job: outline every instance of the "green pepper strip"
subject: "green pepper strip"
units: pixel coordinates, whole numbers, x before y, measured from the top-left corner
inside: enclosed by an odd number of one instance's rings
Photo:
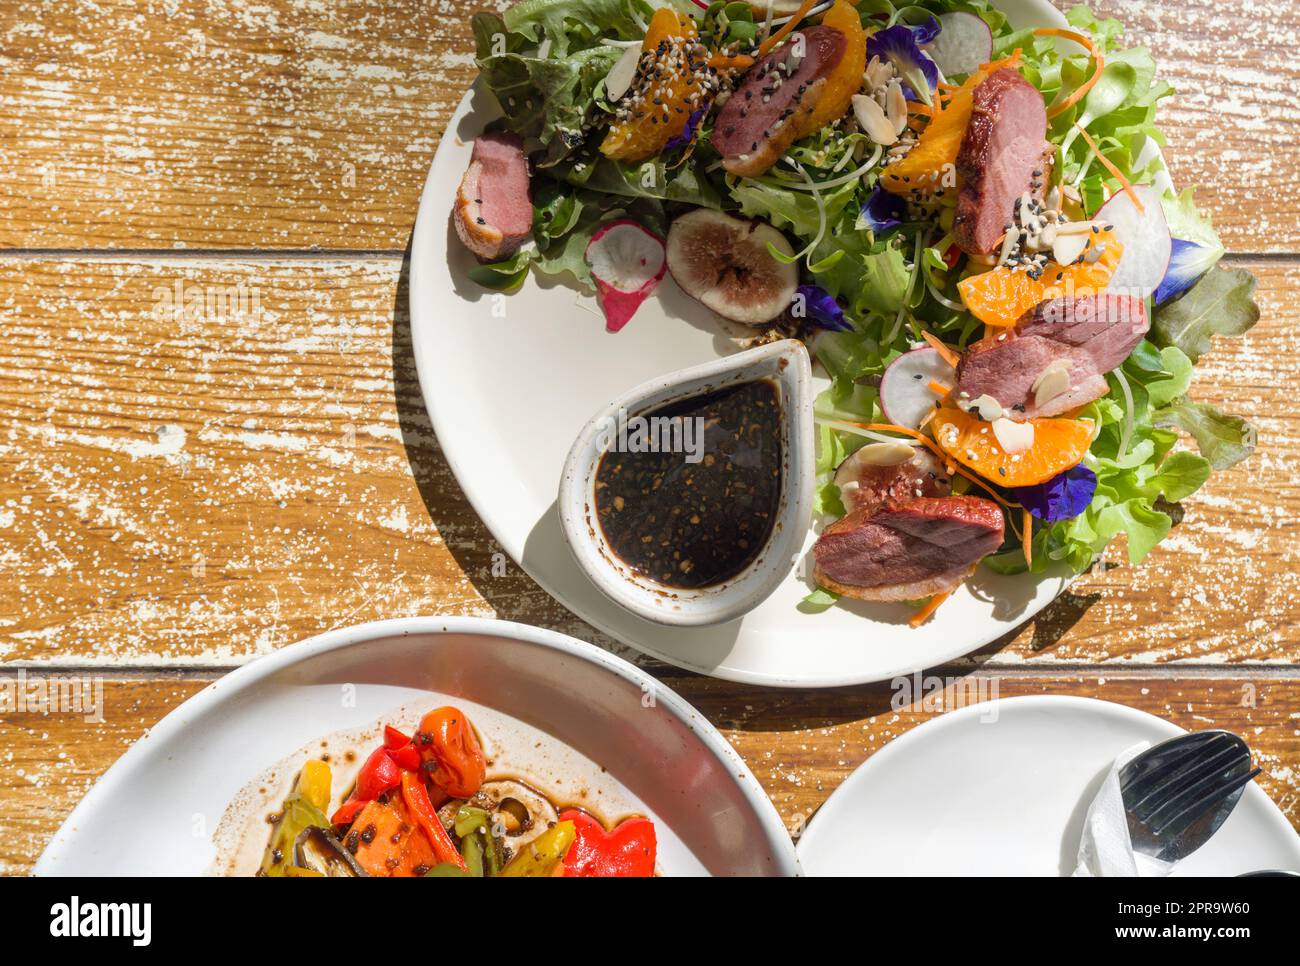
[[[273,831],[270,844],[263,858],[260,875],[271,877],[281,877],[300,874],[288,871],[293,865],[296,839],[308,827],[331,828],[330,823],[322,811],[302,794],[295,794],[285,801],[282,814]]]
[[[468,877],[470,874],[452,863],[441,863],[436,865],[425,874],[425,877]]]
[[[458,811],[453,827],[454,833],[461,838],[461,850],[471,874],[478,876],[498,876],[501,868],[500,857],[492,831],[491,817],[485,809],[463,805]]]

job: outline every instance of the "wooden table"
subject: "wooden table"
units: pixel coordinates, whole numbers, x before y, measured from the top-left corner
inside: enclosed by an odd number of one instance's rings
[[[0,659],[4,675],[103,677],[105,720],[69,713],[0,716],[0,872],[24,873],[72,806],[126,748],[169,710],[232,666],[332,627],[405,614],[478,614],[536,623],[609,645],[514,569],[493,577],[494,544],[451,477],[424,412],[411,357],[404,260],[421,186],[447,117],[474,75],[464,0],[224,0],[37,0],[0,5],[0,582]],[[1189,728],[1220,726],[1242,733],[1258,754],[1263,788],[1300,824],[1300,493],[1295,484],[1300,432],[1293,392],[1300,375],[1300,304],[1290,293],[1300,279],[1300,125],[1297,5],[1245,17],[1213,0],[1105,1],[1098,6],[1128,22],[1132,39],[1152,45],[1180,95],[1163,113],[1175,181],[1199,186],[1236,263],[1258,273],[1264,318],[1247,339],[1219,345],[1198,370],[1197,395],[1258,422],[1261,451],[1187,502],[1184,521],[1139,571],[1127,566],[1120,547],[1035,620],[976,655],[931,674],[975,675],[1001,694],[1087,694],[1143,708]],[[892,710],[886,685],[800,694],[737,686],[657,666],[654,670],[711,718],[745,756],[793,831],[868,754],[939,709]],[[197,292],[218,299],[199,319],[170,313],[172,302]],[[240,314],[239,292],[256,292],[256,312]]]

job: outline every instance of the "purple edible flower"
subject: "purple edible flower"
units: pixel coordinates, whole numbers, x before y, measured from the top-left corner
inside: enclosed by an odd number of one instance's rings
[[[923,46],[932,43],[940,33],[941,25],[935,16],[931,15],[923,24],[910,26],[917,44]]]
[[[1080,464],[1063,472],[1045,483],[1010,489],[1015,498],[1036,517],[1049,524],[1076,518],[1090,505],[1097,488],[1097,477],[1093,471]]]
[[[802,298],[802,304],[808,318],[819,327],[832,331],[851,331],[852,327],[845,318],[843,309],[827,291],[816,285],[801,285],[797,288],[795,300]]]
[[[665,146],[666,151],[687,145],[694,140],[697,127],[700,121],[708,111],[709,105],[705,104],[690,114],[681,133],[670,139]]]
[[[1190,241],[1179,239],[1172,239],[1171,256],[1165,276],[1153,296],[1156,305],[1161,305],[1184,293],[1216,262],[1218,256],[1213,251]]]
[[[867,39],[867,58],[877,57],[892,64],[898,74],[907,86],[905,96],[918,98],[928,105],[932,104],[931,93],[938,86],[938,68],[934,61],[919,48],[918,32],[925,36],[926,27],[914,28],[900,24],[876,32]]]
[[[906,216],[906,205],[903,198],[888,191],[878,182],[871,195],[861,209],[862,221],[877,235],[901,225]]]

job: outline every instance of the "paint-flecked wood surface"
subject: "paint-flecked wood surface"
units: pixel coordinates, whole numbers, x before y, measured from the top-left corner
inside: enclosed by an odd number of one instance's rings
[[[745,759],[770,796],[787,826],[796,837],[817,809],[858,764],[902,733],[961,703],[954,686],[943,691],[944,702],[893,705],[894,692],[886,685],[820,692],[774,692],[668,672],[664,681],[709,717]],[[26,872],[60,823],[95,781],[149,726],[206,684],[207,676],[109,679],[103,683],[103,723],[87,723],[81,714],[0,715],[0,730],[11,740],[11,751],[0,760],[0,875]],[[1257,782],[1294,822],[1300,823],[1300,778],[1293,769],[1300,758],[1300,677],[1272,677],[1250,680],[1229,676],[1050,674],[991,676],[984,672],[960,685],[968,700],[1041,694],[1069,694],[1099,698],[1149,710],[1186,729],[1225,728],[1245,737],[1263,771]]]
[[[468,14],[484,5],[471,0],[91,0],[0,3],[0,234],[0,245],[34,248],[121,248],[404,248],[426,171],[451,112],[474,76]],[[1300,75],[1294,52],[1300,39],[1300,7],[1293,3],[1103,0],[1093,7],[1130,25],[1130,40],[1150,45],[1179,96],[1164,108],[1170,163],[1179,184],[1206,186],[1204,198],[1232,251],[1287,251],[1300,242],[1300,207],[1294,187],[1300,178],[1300,113],[1294,94]]]
[[[0,4],[0,493],[0,664],[110,675],[102,724],[67,715],[0,717],[0,872],[23,872],[89,785],[146,729],[223,669],[334,626],[412,614],[477,614],[540,624],[612,646],[550,599],[501,554],[449,474],[421,403],[411,352],[402,259],[426,170],[447,119],[472,77],[467,14],[477,5],[449,0],[222,0],[47,0]],[[1018,632],[942,673],[975,672],[1000,695],[1073,692],[1131,704],[1190,728],[1223,726],[1245,735],[1266,771],[1260,783],[1299,825],[1300,663],[1300,421],[1294,416],[1300,317],[1300,206],[1292,189],[1300,172],[1300,113],[1294,102],[1300,9],[1293,5],[1106,0],[1094,6],[1129,23],[1131,39],[1150,44],[1180,96],[1163,110],[1176,182],[1197,185],[1238,263],[1259,273],[1263,320],[1247,339],[1221,345],[1200,365],[1194,394],[1258,423],[1261,451],[1187,501],[1183,523],[1139,570],[1114,546],[1109,562]],[[894,713],[885,686],[816,693],[767,692],[651,667],[723,729],[766,787],[793,831],[871,751],[937,711]]]
[[[342,624],[421,613],[494,614],[595,637],[502,558],[456,485],[433,437],[417,388],[399,259],[0,258],[0,523],[0,658],[15,663],[226,665]],[[1261,452],[1188,500],[1182,525],[1140,569],[1130,568],[1120,546],[1108,554],[1115,566],[1081,577],[1072,592],[989,656],[994,662],[1271,662],[1300,660],[1300,507],[1295,484],[1300,428],[1291,403],[1300,312],[1287,292],[1300,281],[1300,268],[1257,262],[1265,319],[1246,339],[1225,342],[1198,367],[1197,395],[1259,422]],[[175,317],[178,294],[222,296],[200,322]]]

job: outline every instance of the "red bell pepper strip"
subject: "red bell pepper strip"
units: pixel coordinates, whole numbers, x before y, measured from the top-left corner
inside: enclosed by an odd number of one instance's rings
[[[403,798],[407,808],[429,840],[439,861],[453,864],[463,871],[468,871],[463,856],[453,842],[439,819],[421,779],[415,772],[403,771],[400,779]]]
[[[381,794],[394,788],[400,783],[401,770],[388,751],[382,747],[375,750],[364,763],[358,775],[354,789],[348,800],[336,811],[330,820],[337,825],[348,825],[365,804],[378,798]]]
[[[432,782],[453,798],[471,798],[479,789],[486,773],[486,762],[476,734],[466,716],[456,708],[448,706],[434,710],[425,715],[413,740],[423,761],[423,768]]]
[[[575,810],[566,810],[559,815],[559,821],[572,821],[578,835],[563,859],[565,877],[649,877],[654,875],[657,845],[654,825],[646,818],[628,818],[611,831],[606,831],[601,823],[588,814]]]
[[[389,725],[385,725],[384,732],[384,747],[390,751],[394,751],[410,743],[411,739],[393,726]]]
[[[386,725],[384,731],[384,748],[396,764],[404,770],[419,770],[421,763],[421,758],[411,739],[392,726]]]

